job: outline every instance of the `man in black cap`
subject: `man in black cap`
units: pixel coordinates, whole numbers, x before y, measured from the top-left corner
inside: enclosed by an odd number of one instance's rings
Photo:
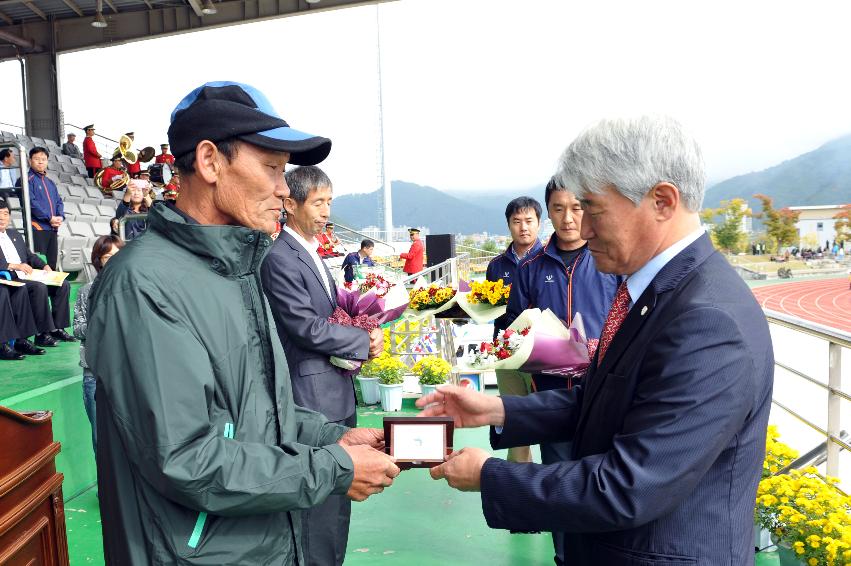
[[[93,178],[99,169],[103,167],[101,154],[98,151],[93,138],[95,131],[95,125],[91,124],[84,127],[86,137],[83,142],[84,163],[89,177]]]
[[[157,155],[155,159],[156,164],[166,163],[172,167],[175,163],[175,156],[169,153],[169,144],[161,144],[161,154]]]
[[[260,282],[259,267],[269,248],[287,190],[283,169],[288,162],[305,165],[321,162],[330,152],[331,140],[292,130],[257,89],[237,83],[216,81],[193,90],[174,108],[168,133],[183,178],[179,202],[154,207],[149,213],[147,234],[123,249],[97,278],[91,292],[86,355],[96,379],[99,496],[106,563],[133,566],[154,564],[307,564],[302,548],[302,510],[322,503],[332,493],[361,501],[391,485],[399,469],[383,451],[383,430],[350,428],[330,423],[320,414],[294,405],[287,363]]]

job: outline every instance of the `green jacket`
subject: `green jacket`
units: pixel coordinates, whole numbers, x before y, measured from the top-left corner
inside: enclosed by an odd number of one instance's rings
[[[106,563],[119,565],[228,564],[273,565],[303,564],[300,511],[322,502],[329,494],[346,494],[353,477],[353,462],[336,442],[347,428],[328,423],[322,415],[294,405],[286,360],[260,284],[258,268],[272,241],[263,233],[241,227],[193,224],[163,205],[150,211],[148,233],[124,247],[99,275],[90,295],[87,358],[97,380],[98,476]]]

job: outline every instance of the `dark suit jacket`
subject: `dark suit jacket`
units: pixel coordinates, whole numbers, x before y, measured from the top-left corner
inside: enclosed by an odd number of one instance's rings
[[[270,302],[278,333],[286,354],[296,404],[322,413],[331,421],[341,421],[355,413],[355,398],[353,381],[329,362],[329,355],[352,360],[366,360],[369,352],[369,335],[362,329],[331,324],[327,320],[336,307],[336,288],[333,277],[323,263],[331,288],[331,298],[326,292],[320,276],[311,257],[289,233],[282,231],[261,266],[261,275],[264,291]]]
[[[46,264],[39,256],[28,249],[23,238],[17,230],[8,227],[6,233],[12,241],[17,250],[22,262],[27,264],[36,269],[42,269]],[[0,248],[0,271],[7,271],[9,262]],[[12,272],[13,280],[17,276]]]
[[[753,513],[756,488],[761,473],[773,380],[773,353],[767,322],[749,289],[704,235],[666,264],[633,306],[598,369],[594,361],[584,384],[569,391],[560,390],[504,399],[506,417],[503,433],[491,435],[494,448],[573,439],[573,460],[548,466],[509,463],[491,457],[482,470],[482,505],[488,524],[495,528],[564,531],[567,565],[697,565],[713,566],[754,564]]]

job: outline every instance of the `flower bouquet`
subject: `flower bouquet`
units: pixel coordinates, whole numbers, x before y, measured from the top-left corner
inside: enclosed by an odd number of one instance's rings
[[[495,282],[485,280],[480,282],[474,280],[470,284],[470,291],[465,294],[459,294],[457,301],[459,306],[476,324],[485,324],[505,314],[507,307],[511,284],[505,285],[501,279]]]
[[[534,307],[525,311],[506,329],[501,332],[493,343],[483,343],[472,365],[479,369],[513,369],[531,373],[544,373],[568,376],[581,375],[590,363],[590,351],[595,346],[586,339],[581,314],[577,313],[572,324],[569,328],[548,309],[542,311]]]
[[[375,273],[368,273],[364,279],[358,279],[344,284],[344,288],[349,292],[357,290],[362,294],[364,294],[371,289],[374,289],[377,297],[382,298],[386,296],[390,289],[394,284],[388,281],[383,277]]]
[[[426,287],[421,287],[417,286],[409,291],[409,308],[405,311],[404,316],[409,319],[418,320],[443,312],[453,307],[457,301],[457,290],[451,287],[443,287],[436,284],[432,284]]]
[[[381,297],[375,286],[362,293],[360,289],[350,290],[343,288],[337,288],[337,307],[328,320],[333,324],[362,328],[368,332],[386,323],[392,322],[399,318],[409,305],[408,296],[403,287],[396,285],[391,285]],[[363,363],[359,361],[342,359],[332,355],[330,360],[332,364],[345,370],[347,375],[354,375]]]

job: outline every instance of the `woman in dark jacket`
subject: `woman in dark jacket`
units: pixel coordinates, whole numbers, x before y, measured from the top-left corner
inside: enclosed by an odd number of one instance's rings
[[[122,201],[118,206],[116,210],[116,218],[121,218],[128,215],[139,214],[148,212],[152,203],[151,199],[147,194],[147,184],[144,180],[134,179],[129,182]],[[130,221],[126,222],[125,232],[127,241],[133,240],[145,232],[147,228],[146,220]]]

